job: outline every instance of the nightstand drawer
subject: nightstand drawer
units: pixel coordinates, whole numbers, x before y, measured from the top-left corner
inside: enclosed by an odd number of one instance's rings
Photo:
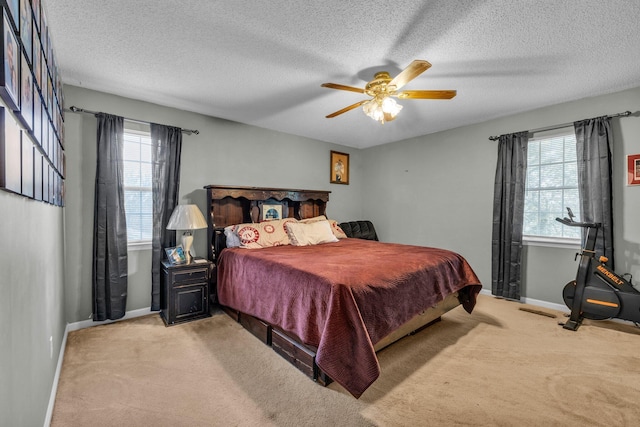
[[[182,283],[187,282],[202,281],[206,281],[208,278],[208,268],[202,269],[194,269],[185,271],[175,272],[173,276],[174,278],[174,284]]]

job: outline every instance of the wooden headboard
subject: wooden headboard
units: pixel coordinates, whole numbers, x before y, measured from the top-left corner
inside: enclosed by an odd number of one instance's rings
[[[263,206],[268,205],[280,205],[283,218],[289,217],[299,219],[304,219],[326,214],[326,208],[330,191],[316,190],[302,190],[250,187],[209,185],[204,187],[207,192],[208,252],[208,258],[216,264],[218,254],[225,247],[224,227],[231,225],[243,223],[260,222],[264,215]]]

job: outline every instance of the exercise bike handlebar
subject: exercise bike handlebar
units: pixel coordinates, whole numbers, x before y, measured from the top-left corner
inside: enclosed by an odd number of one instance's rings
[[[556,221],[560,222],[565,225],[570,226],[582,227],[587,228],[599,228],[601,227],[601,223],[596,223],[576,222],[569,218],[562,218],[556,217]]]

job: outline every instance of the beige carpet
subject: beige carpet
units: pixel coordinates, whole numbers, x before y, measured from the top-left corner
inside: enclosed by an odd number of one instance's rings
[[[443,426],[451,425],[530,426],[637,426],[640,421],[640,329],[630,324],[586,321],[577,333],[562,329],[555,319],[520,310],[521,304],[482,295],[472,316],[459,307],[443,317],[443,321],[380,352],[381,377],[357,400],[335,383],[326,388],[314,383],[221,312],[210,318],[166,328],[157,314],[69,333],[52,421],[53,426]]]

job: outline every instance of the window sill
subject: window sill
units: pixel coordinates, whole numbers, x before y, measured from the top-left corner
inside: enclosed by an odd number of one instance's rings
[[[552,247],[559,248],[576,249],[580,249],[581,244],[580,239],[562,238],[543,237],[537,236],[523,236],[523,245],[532,246]]]
[[[152,250],[152,243],[150,242],[135,242],[131,243],[127,243],[127,250],[130,251]]]

